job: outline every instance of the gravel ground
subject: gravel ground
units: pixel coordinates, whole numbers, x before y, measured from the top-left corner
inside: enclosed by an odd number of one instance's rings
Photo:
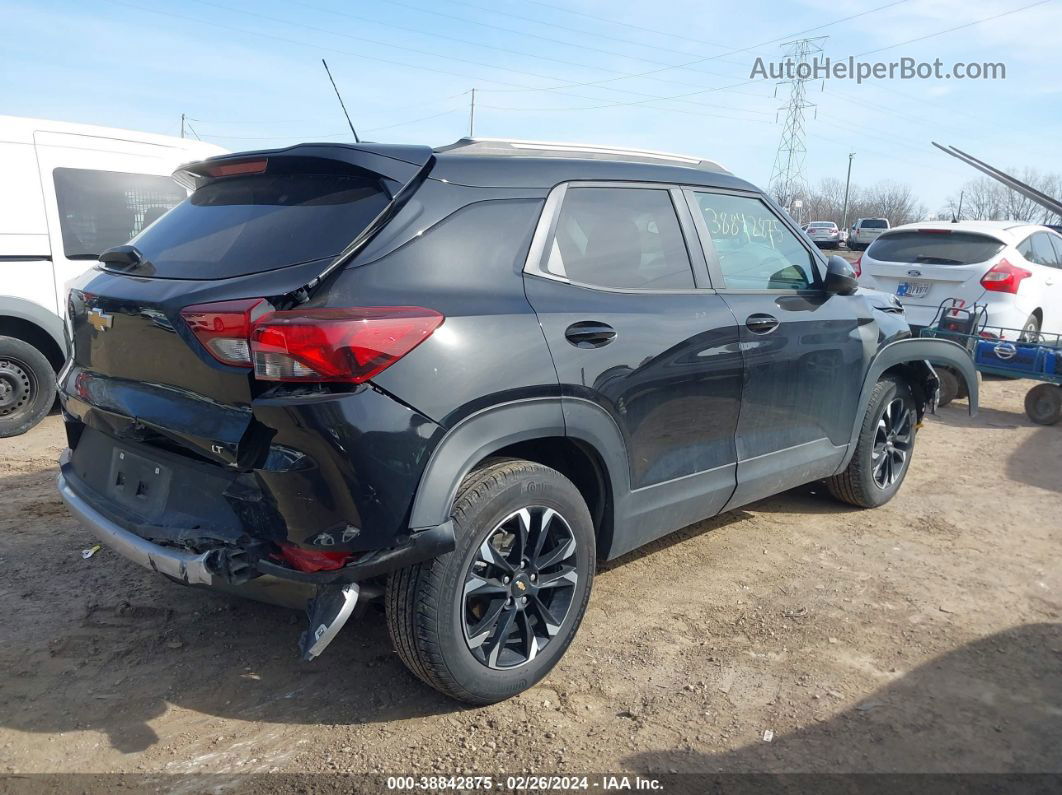
[[[132,565],[105,549],[83,561],[91,537],[70,518],[54,493],[54,462],[64,441],[58,416],[23,437],[0,441],[0,671],[0,772],[145,772],[160,774],[226,773],[327,771],[409,773],[756,771],[1062,771],[1062,496],[1062,427],[1034,427],[1021,411],[1028,382],[991,381],[983,387],[983,411],[971,420],[963,402],[943,409],[920,432],[914,465],[897,499],[879,510],[858,511],[832,501],[814,488],[800,488],[689,528],[600,569],[582,629],[566,657],[543,684],[504,704],[465,710],[414,680],[391,650],[382,616],[372,607],[313,664],[297,663],[294,647],[303,622],[294,612],[182,587]]]

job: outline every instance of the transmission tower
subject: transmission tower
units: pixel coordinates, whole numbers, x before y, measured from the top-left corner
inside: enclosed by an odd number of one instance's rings
[[[789,101],[780,111],[785,110],[785,120],[770,179],[770,193],[792,215],[792,202],[806,193],[806,176],[805,169],[806,141],[805,112],[816,106],[807,100],[805,84],[812,79],[811,57],[822,50],[822,43],[828,36],[792,40],[781,45],[786,57],[788,80],[779,81],[779,85],[790,85]]]

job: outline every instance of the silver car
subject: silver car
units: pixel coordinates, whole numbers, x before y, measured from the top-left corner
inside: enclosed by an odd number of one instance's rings
[[[820,248],[837,248],[841,242],[841,234],[835,222],[817,221],[807,224],[806,231],[811,240]]]

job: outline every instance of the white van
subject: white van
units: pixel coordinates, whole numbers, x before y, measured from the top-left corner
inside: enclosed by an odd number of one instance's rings
[[[222,148],[198,141],[95,126],[0,115],[0,293],[0,438],[24,433],[46,415],[55,401],[54,376],[66,357],[65,310],[65,283],[93,265],[101,251],[125,242],[188,195],[169,175],[181,164],[226,152]]]

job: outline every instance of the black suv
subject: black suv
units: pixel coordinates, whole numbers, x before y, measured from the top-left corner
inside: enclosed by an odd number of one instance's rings
[[[417,677],[455,698],[476,704],[501,700],[537,683],[569,647],[587,606],[596,559],[613,559],[677,528],[799,485],[822,479],[835,497],[865,508],[888,502],[905,478],[921,417],[933,407],[938,384],[930,360],[962,373],[975,407],[978,383],[968,355],[952,342],[912,339],[900,305],[891,296],[859,289],[845,260],[823,256],[764,193],[709,161],[656,153],[511,141],[462,140],[448,147],[316,144],[212,158],[176,173],[192,195],[76,282],[68,303],[74,354],[59,376],[69,447],[61,460],[60,492],[73,512],[114,550],[174,580],[307,605],[311,622],[299,642],[305,659],[320,654],[362,598],[382,597],[396,651]]]

